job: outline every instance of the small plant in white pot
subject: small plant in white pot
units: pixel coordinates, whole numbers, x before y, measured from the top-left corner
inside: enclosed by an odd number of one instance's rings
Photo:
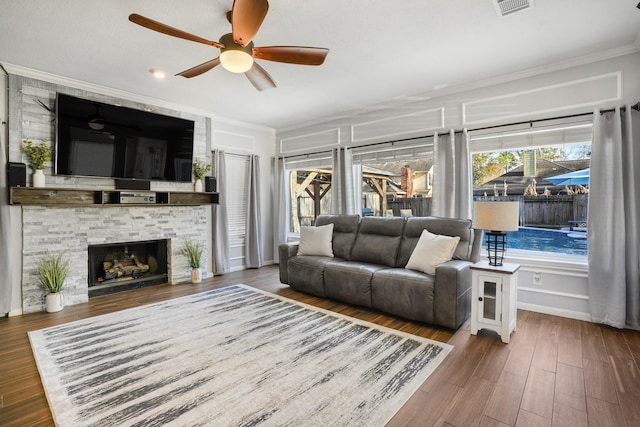
[[[211,164],[206,164],[198,159],[197,158],[193,164],[193,173],[195,181],[194,184],[194,192],[202,192],[202,180],[207,173],[211,170]]]
[[[38,145],[33,145],[33,142],[29,140],[24,140],[21,148],[27,155],[30,167],[34,170],[33,181],[33,187],[45,187],[45,176],[43,171],[46,167],[46,163],[52,160],[52,151],[48,141],[44,140]]]
[[[56,256],[47,254],[38,261],[37,267],[39,279],[39,283],[47,292],[45,303],[45,311],[51,313],[61,311],[64,307],[64,300],[62,292],[61,292],[69,270],[69,261],[64,258],[64,252]]]
[[[204,250],[204,246],[203,242],[186,239],[185,238],[184,243],[180,253],[186,257],[189,264],[191,268],[191,283],[201,283],[201,273],[200,269],[201,265],[202,257]]]

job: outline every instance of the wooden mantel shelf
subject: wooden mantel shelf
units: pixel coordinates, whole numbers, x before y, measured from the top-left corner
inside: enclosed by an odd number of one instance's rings
[[[57,188],[10,187],[10,203],[14,205],[38,205],[61,206],[164,206],[194,206],[218,203],[219,193],[197,192],[169,191],[110,190],[102,190]],[[141,193],[155,196],[155,203],[121,203],[120,198],[121,193]]]

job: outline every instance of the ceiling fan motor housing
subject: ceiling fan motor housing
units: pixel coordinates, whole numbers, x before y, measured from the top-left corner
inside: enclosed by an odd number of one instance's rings
[[[220,38],[219,42],[225,46],[219,50],[221,50],[220,59],[222,66],[229,71],[237,73],[243,73],[249,70],[253,64],[253,59],[252,55],[253,51],[253,41],[244,47],[236,43],[235,42],[231,33],[227,33]]]

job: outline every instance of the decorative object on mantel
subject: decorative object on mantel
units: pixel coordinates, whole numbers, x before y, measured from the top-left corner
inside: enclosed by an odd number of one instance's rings
[[[204,246],[202,242],[193,240],[185,239],[183,248],[181,249],[180,253],[186,257],[191,268],[191,283],[201,283],[201,271],[200,271],[202,255],[204,250]]]
[[[21,148],[26,154],[28,158],[30,167],[34,170],[33,181],[33,186],[41,188],[45,186],[45,176],[43,170],[46,166],[45,163],[51,161],[51,148],[47,140],[42,140],[40,144],[34,146],[32,140],[24,140]]]
[[[202,192],[203,188],[203,184],[202,181],[205,175],[211,170],[211,164],[206,164],[198,159],[196,159],[193,164],[193,174],[195,179],[194,186],[194,192]]]
[[[499,266],[503,265],[504,254],[506,251],[506,235],[505,231],[517,231],[519,224],[519,202],[515,201],[478,201],[474,203],[474,214],[473,223],[474,228],[485,230],[489,263],[492,266]]]
[[[51,313],[61,311],[64,307],[64,298],[61,292],[65,282],[69,268],[69,260],[64,259],[64,252],[56,256],[48,254],[42,257],[38,262],[37,267],[39,279],[39,284],[49,293],[46,295],[45,306],[46,312]]]

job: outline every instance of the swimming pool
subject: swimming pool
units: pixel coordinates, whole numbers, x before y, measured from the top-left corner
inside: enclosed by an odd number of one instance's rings
[[[507,233],[507,250],[512,249],[516,249],[551,252],[587,256],[587,246],[586,231],[557,230],[525,227],[520,227],[518,231],[510,232]]]

